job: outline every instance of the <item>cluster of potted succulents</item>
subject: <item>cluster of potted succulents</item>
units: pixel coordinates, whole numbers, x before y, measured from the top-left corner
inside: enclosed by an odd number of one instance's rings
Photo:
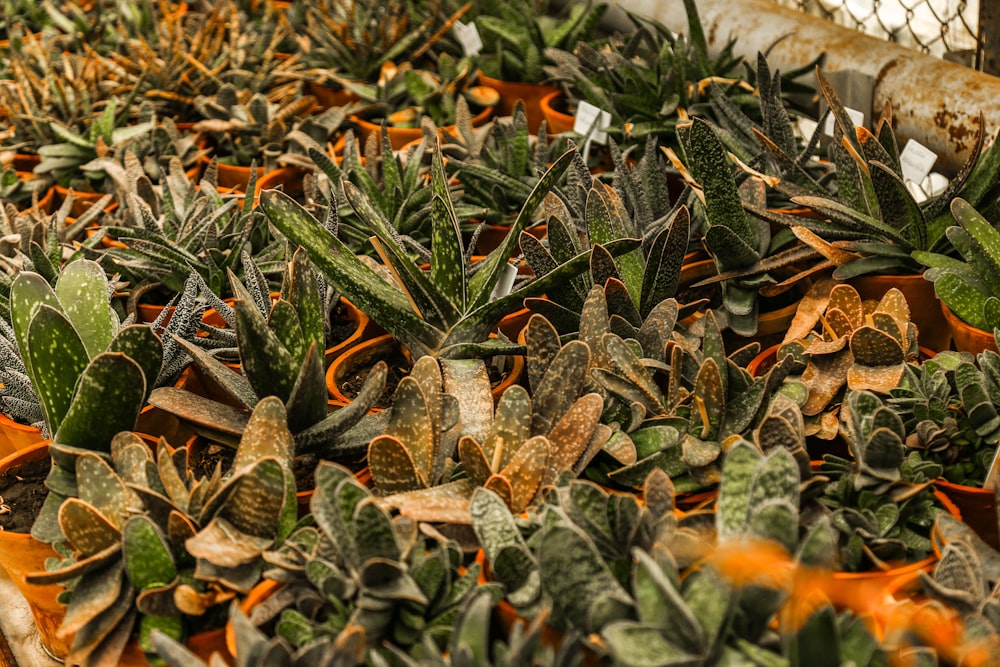
[[[982,127],[968,162],[943,193],[919,202],[905,185],[889,107],[871,130],[855,126],[820,70],[815,74],[833,120],[833,141],[800,134],[788,92],[801,89],[800,75],[709,53],[693,0],[680,34],[637,15],[625,35],[600,31],[604,5],[574,4],[558,15],[532,3],[228,2],[149,3],[67,0],[42,5],[7,0],[0,53],[0,491],[0,563],[29,602],[43,647],[68,664],[272,665],[629,665],[996,664],[1000,659],[996,487],[1000,392],[1000,240],[997,231],[1000,155]],[[938,311],[979,331],[933,330]]]

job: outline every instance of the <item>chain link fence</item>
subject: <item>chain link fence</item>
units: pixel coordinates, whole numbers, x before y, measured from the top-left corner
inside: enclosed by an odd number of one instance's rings
[[[998,0],[774,0],[779,4],[813,14],[877,37],[979,69],[983,69],[980,3],[990,3]]]

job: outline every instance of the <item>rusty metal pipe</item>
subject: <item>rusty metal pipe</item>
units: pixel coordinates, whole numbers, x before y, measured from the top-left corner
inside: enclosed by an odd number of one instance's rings
[[[736,53],[754,61],[757,53],[766,51],[780,36],[789,35],[768,54],[772,67],[787,71],[806,65],[820,52],[827,52],[824,71],[853,70],[874,78],[873,107],[880,111],[886,100],[891,100],[895,111],[897,136],[902,139],[913,138],[939,154],[937,169],[950,175],[961,166],[971,146],[979,111],[985,115],[987,137],[992,137],[1000,125],[1000,78],[865,35],[822,19],[780,6],[768,0],[697,0],[710,50],[720,50],[731,36],[736,37]],[[686,16],[682,0],[616,0],[620,7],[655,19],[679,32],[686,32]],[[621,13],[608,19],[614,24],[624,26]]]

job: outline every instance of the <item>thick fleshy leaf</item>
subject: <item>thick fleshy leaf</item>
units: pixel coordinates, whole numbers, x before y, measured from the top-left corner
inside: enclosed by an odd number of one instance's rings
[[[516,512],[521,512],[525,510],[530,501],[534,498],[545,473],[550,448],[548,440],[543,436],[536,436],[529,439],[522,444],[506,466],[498,473],[510,482],[511,494],[511,511]]]
[[[560,472],[573,469],[574,465],[587,449],[604,407],[603,400],[599,394],[591,393],[579,398],[552,429],[547,436],[551,446],[545,474],[541,483],[545,485],[554,483]]]
[[[47,305],[40,305],[28,325],[25,336],[26,346],[22,351],[24,361],[39,399],[46,423],[52,432],[57,432],[73,401],[76,384],[90,361],[83,343],[67,318],[61,312]],[[78,444],[73,441],[64,444]]]
[[[72,599],[66,610],[66,615],[58,631],[70,635],[78,631],[99,615],[112,607],[119,599],[123,592],[124,577],[121,562],[116,562],[104,569],[81,577],[75,587]]]
[[[757,466],[762,457],[759,451],[747,443],[739,443],[728,452],[723,463],[722,474],[722,483],[720,484],[718,506],[716,514],[716,526],[720,539],[740,537],[746,525],[750,506],[750,498]]]
[[[424,471],[418,469],[406,446],[397,438],[390,436],[379,436],[370,443],[368,453],[369,466],[376,486],[382,493],[389,494],[414,490],[426,487],[427,483]]]
[[[145,400],[147,385],[142,369],[135,361],[120,353],[101,353],[90,362],[76,384],[72,402],[52,440],[62,444],[83,447],[100,451],[109,451],[112,438],[120,431],[132,429]]]
[[[59,523],[68,542],[85,557],[99,553],[118,544],[121,538],[121,530],[92,505],[76,498],[67,498],[59,509]]]
[[[103,268],[95,262],[88,260],[78,260],[65,265],[55,286],[56,294],[67,318],[72,324],[86,348],[88,357],[92,358],[107,349],[116,331],[116,327],[108,303],[108,280]]]
[[[434,451],[435,435],[426,397],[417,380],[407,377],[400,381],[394,394],[387,434],[394,437],[405,447],[414,465],[426,478],[430,472]]]
[[[123,546],[123,557],[127,574],[132,585],[139,591],[149,588],[167,585],[177,577],[177,567],[165,535],[148,517],[138,515],[130,518],[126,523],[122,534]]]

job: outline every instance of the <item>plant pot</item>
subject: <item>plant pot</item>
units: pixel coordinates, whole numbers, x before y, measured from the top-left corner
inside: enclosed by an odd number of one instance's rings
[[[316,97],[318,107],[323,110],[333,107],[342,107],[359,100],[356,94],[346,88],[333,86],[320,83],[313,81],[306,82],[307,93]]]
[[[78,218],[88,211],[94,204],[106,195],[106,193],[99,193],[73,190],[73,203],[70,210],[70,217]],[[53,206],[58,208],[69,195],[71,189],[57,184],[53,186],[55,192]],[[112,212],[118,208],[118,202],[112,201],[103,209],[107,212]]]
[[[488,224],[483,229],[476,241],[475,254],[484,256],[488,255],[499,246],[510,232],[511,225],[502,225]],[[525,231],[536,238],[541,239],[547,235],[547,224],[538,224],[527,228]],[[519,242],[515,249],[515,254],[520,254]],[[468,241],[471,237],[471,231],[468,236]],[[475,225],[471,227],[474,229]]]
[[[6,457],[16,452],[27,448],[44,440],[41,430],[32,426],[16,422],[4,414],[0,412],[0,457]]]
[[[985,350],[1000,351],[993,333],[977,328],[963,321],[948,308],[944,303],[940,301],[940,308],[950,328],[953,345],[958,352],[969,352],[975,355]]]
[[[371,337],[377,329],[380,336],[383,332],[381,328],[374,324],[366,314],[342,296],[341,303],[344,308],[346,321],[353,326],[351,333],[344,339],[328,348],[324,351],[325,364],[328,369],[335,359],[349,349]]]
[[[938,299],[935,293],[933,283],[923,278],[922,273],[909,275],[862,275],[848,281],[858,292],[863,300],[880,300],[889,289],[896,288],[902,292],[910,310],[911,321],[917,326],[919,344],[936,351],[948,350],[952,335],[951,330],[946,321],[939,316],[937,307]]]
[[[387,125],[386,129],[392,150],[398,151],[412,141],[418,141],[424,136],[421,127],[411,128],[401,128]],[[381,127],[381,121],[377,123],[367,120],[356,115],[351,115],[350,119],[358,128],[360,145],[364,146],[370,134],[379,132]],[[483,125],[489,120],[493,112],[493,107],[487,107],[472,117],[472,126],[477,127]],[[455,135],[459,132],[455,124],[438,128],[438,136],[444,141],[447,133]]]
[[[505,116],[512,115],[518,101],[523,99],[525,106],[525,112],[528,129],[531,134],[537,134],[541,123],[545,118],[541,104],[543,98],[559,90],[556,86],[549,84],[516,82],[504,81],[492,78],[480,73],[478,79],[481,84],[496,89],[500,95],[500,101],[497,108],[498,115]]]
[[[575,123],[575,117],[556,108],[565,98],[562,92],[557,90],[543,97],[540,101],[541,108],[546,124],[547,133],[551,135],[560,134],[572,131]]]
[[[998,529],[998,511],[996,499],[996,494],[994,490],[957,484],[944,479],[939,479],[934,482],[935,488],[942,493],[957,507],[963,521],[967,524],[986,542],[995,549],[1000,549],[1000,529]]]
[[[280,167],[264,174],[257,180],[254,203],[256,205],[263,190],[274,189],[280,186],[283,192],[296,199],[300,198],[304,190],[304,177],[310,171],[297,167]]]
[[[65,607],[57,601],[57,596],[65,590],[62,585],[50,585],[40,586],[27,584],[24,577],[29,573],[45,571],[45,560],[58,556],[51,545],[38,541],[29,534],[0,531],[0,563],[14,584],[27,601],[36,625],[42,645],[48,653],[61,659],[69,653],[71,638],[59,638],[56,633],[65,615]],[[47,441],[40,441],[0,460],[0,486],[27,466],[37,466],[40,472],[50,464]]]
[[[221,187],[230,188],[236,191],[246,193],[248,187],[251,174],[251,167],[247,166],[233,165],[217,162],[217,185]],[[256,177],[258,182],[262,179],[265,174],[265,169],[261,166],[256,166]]]

